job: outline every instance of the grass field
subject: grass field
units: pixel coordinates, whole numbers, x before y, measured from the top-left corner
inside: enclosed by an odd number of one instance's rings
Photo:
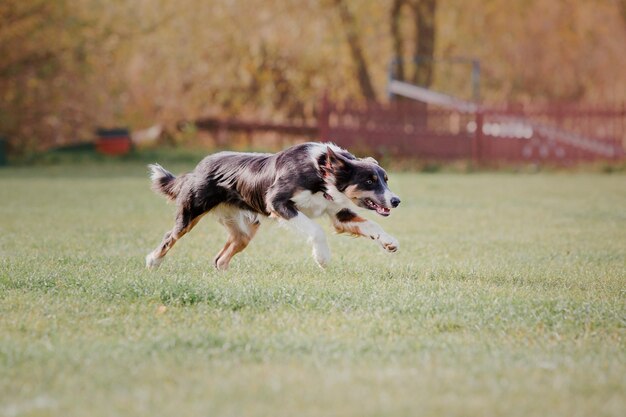
[[[178,243],[157,272],[144,271],[144,258],[170,226],[173,207],[151,192],[144,165],[133,163],[0,169],[0,416],[131,416],[140,415],[161,416],[624,416],[626,411],[626,176],[591,174],[391,174],[391,185],[404,201],[389,219],[375,219],[401,241],[398,254],[386,254],[369,240],[329,235],[334,260],[325,272],[316,267],[302,238],[267,222],[246,251],[234,259],[227,273],[214,272],[211,259],[225,241],[225,232],[208,217]]]

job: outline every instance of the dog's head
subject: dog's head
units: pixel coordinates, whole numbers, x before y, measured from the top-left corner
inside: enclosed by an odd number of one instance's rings
[[[367,209],[372,210],[383,216],[389,216],[391,209],[397,207],[400,203],[400,198],[391,191],[388,186],[388,178],[386,172],[381,168],[376,160],[370,157],[362,159],[349,158],[334,151],[328,146],[324,165],[320,166],[325,176],[333,178],[336,188],[358,206]]]

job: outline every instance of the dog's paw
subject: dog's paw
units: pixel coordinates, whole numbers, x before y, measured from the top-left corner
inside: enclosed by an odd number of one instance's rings
[[[313,247],[313,256],[318,265],[322,268],[324,268],[329,264],[331,257],[331,253],[329,247],[326,245],[317,245]]]
[[[152,254],[154,253],[151,253],[147,255],[145,259],[146,263],[146,268],[154,270],[158,268],[162,262],[163,258],[157,258]]]
[[[382,248],[388,252],[392,253],[397,251],[399,248],[399,243],[397,239],[392,236],[384,234],[382,234],[378,239],[380,244]]]
[[[221,271],[225,271],[228,270],[229,266],[230,259],[226,259],[225,257],[221,257],[219,258],[214,260],[214,264],[217,270]]]

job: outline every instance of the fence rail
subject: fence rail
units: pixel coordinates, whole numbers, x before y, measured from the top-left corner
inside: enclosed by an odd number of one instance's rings
[[[503,108],[477,107],[473,109],[444,108],[413,101],[404,100],[385,104],[371,103],[365,104],[323,102],[318,124],[321,138],[331,140],[350,148],[366,148],[369,152],[384,153],[428,159],[472,159],[482,162],[492,161],[572,163],[579,161],[606,160],[618,160],[624,158],[624,144],[626,140],[626,106],[604,107],[559,106],[537,107],[508,106]]]
[[[318,111],[317,123],[301,124],[247,121],[236,119],[205,118],[195,121],[196,128],[217,132],[230,131],[251,133],[268,131],[311,139],[332,141],[356,152],[439,160],[472,159],[478,162],[548,162],[562,164],[599,160],[621,160],[625,157],[626,131],[626,106],[603,106],[559,105],[529,106],[509,105],[501,107],[446,108],[414,101],[402,100],[384,104],[369,102],[345,102],[339,103],[323,100]]]

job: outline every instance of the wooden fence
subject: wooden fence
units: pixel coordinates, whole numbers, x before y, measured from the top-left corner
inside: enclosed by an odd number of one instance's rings
[[[332,103],[326,100],[322,105],[318,125],[321,139],[333,141],[350,149],[359,149],[377,154],[386,154],[438,160],[473,159],[478,161],[541,162],[565,163],[598,160],[619,160],[625,157],[624,144],[626,140],[626,106],[595,108],[561,105],[529,108],[521,106],[495,107],[479,107],[475,112],[466,112],[427,105],[419,102],[403,100],[387,104],[369,103]]]
[[[439,107],[409,100],[395,101],[387,104],[346,102],[337,104],[324,99],[319,108],[317,123],[299,124],[243,121],[235,119],[204,118],[194,122],[199,129],[221,132],[228,131],[253,133],[271,131],[284,135],[291,135],[312,140],[332,141],[359,154],[388,155],[429,160],[447,160],[470,159],[480,162],[547,162],[561,164],[600,160],[616,161],[624,159],[626,138],[626,106],[585,107],[574,105],[520,106],[489,107],[477,106],[474,112]]]

